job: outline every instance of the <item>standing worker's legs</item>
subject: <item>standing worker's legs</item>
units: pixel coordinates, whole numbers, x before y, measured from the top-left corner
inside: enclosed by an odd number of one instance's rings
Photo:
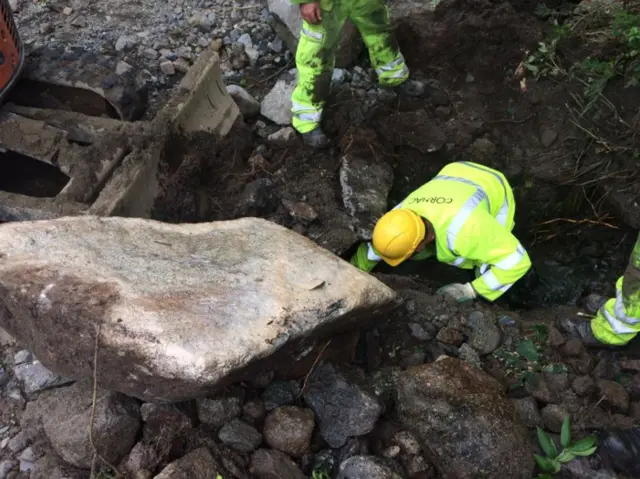
[[[399,49],[396,38],[390,23],[388,8],[383,0],[353,0],[353,4],[350,18],[359,30],[368,49],[371,62],[376,72],[380,85],[387,87],[393,87],[397,92],[419,97],[424,92],[424,85],[418,81],[408,80],[410,73],[403,56]]]
[[[313,25],[303,20],[301,34],[296,53],[296,65],[298,73],[298,80],[297,85],[292,95],[292,125],[302,135],[305,142],[311,146],[320,148],[328,146],[328,140],[320,127],[323,109],[330,87],[335,60],[335,51],[339,38],[340,31],[346,19],[339,8],[334,7],[331,12],[323,11],[321,23]]]

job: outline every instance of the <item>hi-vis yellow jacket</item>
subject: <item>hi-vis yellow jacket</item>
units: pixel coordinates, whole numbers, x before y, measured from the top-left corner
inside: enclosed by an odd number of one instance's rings
[[[476,279],[471,283],[478,294],[490,301],[497,299],[528,271],[531,265],[527,252],[511,232],[514,226],[515,202],[512,189],[503,174],[488,167],[470,162],[454,162],[443,168],[436,177],[409,195],[395,208],[406,208],[426,219],[433,225],[435,233],[435,253],[439,261],[466,269],[476,268]],[[368,272],[381,260],[370,243],[363,243],[350,262]],[[428,254],[418,254],[413,259],[424,259]]]

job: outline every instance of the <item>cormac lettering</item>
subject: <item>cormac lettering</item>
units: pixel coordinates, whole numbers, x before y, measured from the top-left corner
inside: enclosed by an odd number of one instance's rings
[[[449,197],[442,197],[436,196],[438,197],[417,197],[409,198],[407,203],[411,204],[430,203],[435,204],[447,204],[452,203],[453,199]]]

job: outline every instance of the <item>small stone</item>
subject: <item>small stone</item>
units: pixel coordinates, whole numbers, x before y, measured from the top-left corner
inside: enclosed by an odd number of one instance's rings
[[[565,356],[572,357],[577,357],[581,356],[584,350],[584,346],[580,340],[574,338],[567,341],[563,346],[562,351]]]
[[[284,199],[283,198],[282,202],[285,207],[294,220],[298,221],[304,224],[308,224],[316,220],[318,216],[315,210],[311,206],[306,203],[302,202],[296,202]]]
[[[315,426],[315,417],[312,410],[293,406],[283,406],[272,411],[265,420],[263,431],[265,442],[273,449],[279,450],[288,454],[294,457],[300,457],[308,451]]]
[[[253,42],[250,35],[248,33],[244,33],[246,34],[242,34],[238,39],[237,42],[243,44],[245,48],[253,46]]]
[[[73,12],[73,8],[69,7],[65,7],[63,10],[63,14],[69,16]]]
[[[346,71],[343,69],[337,68],[335,70],[334,68],[332,75],[331,84],[334,88],[341,85],[345,82],[346,78]]]
[[[559,397],[562,393],[570,387],[570,383],[569,374],[561,372],[557,373],[549,373],[545,372],[544,377],[548,386],[552,393]]]
[[[528,427],[536,427],[542,425],[542,420],[536,400],[532,396],[519,399],[512,399],[511,401],[517,413],[524,424]]]
[[[400,454],[401,450],[399,446],[390,446],[382,451],[382,456],[386,457],[387,458],[394,458],[398,456]]]
[[[176,60],[178,57],[176,53],[171,50],[164,48],[163,48],[159,50],[159,51],[162,58],[172,61]]]
[[[409,323],[408,326],[410,330],[413,337],[421,341],[426,341],[430,340],[434,338],[436,334],[435,328],[428,322],[426,327],[421,324],[417,323]]]
[[[541,414],[543,424],[546,429],[552,432],[556,433],[560,433],[563,422],[568,413],[565,409],[560,406],[556,404],[549,404],[542,409]]]
[[[277,450],[265,449],[259,449],[252,454],[249,474],[259,479],[306,479],[306,477],[296,464],[285,454]]]
[[[266,413],[266,409],[263,403],[260,399],[254,399],[246,402],[243,406],[243,416],[246,420],[254,425],[261,424],[265,417]]]
[[[463,343],[464,339],[462,332],[459,330],[448,326],[441,329],[438,333],[436,337],[438,340],[446,344],[454,345],[455,346],[459,346]]]
[[[115,44],[115,50],[118,52],[124,51],[125,52],[129,51],[133,48],[139,43],[138,38],[134,36],[122,35],[117,40]]]
[[[227,90],[237,105],[244,117],[249,118],[258,114],[260,110],[260,103],[250,94],[243,88],[238,85],[227,85]]]
[[[532,396],[539,401],[547,404],[553,402],[553,396],[544,378],[540,375],[536,375],[534,380],[525,382],[525,388],[528,393]]]
[[[472,147],[472,155],[476,158],[482,159],[483,158],[490,158],[496,155],[497,148],[493,142],[486,138],[478,138],[473,142]]]
[[[39,33],[42,35],[47,35],[53,32],[55,29],[54,25],[52,23],[44,22],[46,23],[41,23],[39,26]]]
[[[252,426],[237,418],[221,427],[218,436],[220,440],[231,448],[239,452],[244,453],[252,452],[259,447],[262,441],[262,435]]]
[[[269,46],[272,51],[276,53],[281,53],[284,49],[284,44],[283,40],[278,37],[276,37],[273,41],[269,43]]]
[[[214,12],[201,11],[196,13],[189,18],[188,22],[190,25],[195,26],[204,32],[208,32],[212,29],[214,25],[216,20],[216,16]]]
[[[122,75],[126,73],[132,69],[133,67],[129,64],[123,61],[119,61],[116,66],[116,74],[118,75]]]
[[[477,367],[481,367],[481,361],[479,353],[467,343],[463,343],[458,350],[459,358],[471,365]]]
[[[391,439],[391,442],[398,445],[405,454],[410,455],[418,455],[422,453],[422,449],[416,437],[412,432],[408,431],[400,431],[393,435]]]
[[[541,133],[541,135],[540,139],[543,146],[548,147],[552,145],[556,140],[558,136],[558,134],[557,130],[549,129],[543,129]]]
[[[10,438],[8,437],[5,438],[1,440],[3,441],[0,441],[0,450],[2,450],[6,448],[10,440]]]
[[[158,58],[159,54],[155,49],[151,48],[147,48],[143,50],[142,55],[146,58],[150,60],[154,60]]]
[[[630,400],[629,395],[622,385],[614,381],[600,379],[596,381],[597,394],[602,400],[601,404],[607,406],[615,412],[626,413],[629,407],[629,402]]]
[[[8,445],[9,450],[13,452],[13,453],[17,453],[25,449],[28,443],[28,436],[23,430],[16,435],[12,438],[10,440],[7,445]]]
[[[176,72],[174,64],[170,61],[165,61],[160,63],[160,69],[165,75],[169,75],[170,76],[175,74]]]
[[[222,49],[223,43],[223,39],[217,38],[218,39],[214,39],[211,43],[211,47],[213,51],[218,52]]]
[[[435,108],[436,117],[437,116],[443,120],[447,120],[451,115],[451,107],[447,106],[439,106]]]
[[[204,398],[196,400],[197,411],[199,420],[203,423],[217,429],[221,427],[233,419],[239,417],[242,411],[242,398],[238,395],[233,395],[229,396],[212,399],[208,398]]]
[[[502,338],[502,333],[498,327],[486,320],[483,323],[483,324],[473,329],[470,334],[468,342],[471,347],[477,351],[481,355],[486,355],[491,353],[500,346]]]
[[[19,365],[25,363],[33,362],[34,358],[34,357],[30,351],[26,350],[22,350],[17,352],[14,356],[14,365]]]
[[[32,362],[24,363],[17,365],[14,369],[14,373],[17,379],[21,381],[24,385],[24,392],[29,395],[51,388],[71,383],[73,380],[57,375],[48,369],[37,360]]]
[[[262,399],[264,403],[266,410],[270,411],[278,407],[291,404],[295,401],[300,391],[300,388],[297,382],[293,381],[276,381],[269,386],[262,395]]]
[[[618,361],[618,364],[621,370],[627,372],[636,372],[634,373],[640,372],[640,360],[636,359],[634,360],[622,360]]]
[[[180,73],[185,74],[187,73],[190,67],[190,65],[188,61],[183,58],[179,58],[174,61],[173,60],[173,65],[176,71]]]
[[[5,479],[3,478],[7,478],[9,473],[14,470],[18,467],[18,462],[11,460],[2,460],[4,461],[0,461],[0,478]]]
[[[554,348],[560,347],[565,344],[566,340],[562,333],[558,329],[552,325],[549,325],[548,331],[549,345]]]
[[[593,380],[590,376],[584,375],[583,376],[579,376],[574,379],[571,386],[573,391],[579,396],[584,397],[588,397],[592,395],[595,390],[595,385]]]
[[[297,135],[295,130],[291,127],[287,126],[275,132],[268,136],[268,140],[281,146],[289,145],[295,142]]]
[[[382,460],[374,456],[353,456],[341,463],[338,471],[337,479],[401,479],[402,477],[385,464]]]
[[[21,8],[21,2],[18,0],[9,0],[9,5],[11,9],[12,12],[17,13]],[[0,475],[0,477],[4,477],[2,476]]]
[[[35,455],[31,447],[29,447],[22,451],[22,452],[18,458],[19,460],[19,466],[20,472],[25,473],[29,473],[35,471],[35,465],[34,463],[36,459]]]

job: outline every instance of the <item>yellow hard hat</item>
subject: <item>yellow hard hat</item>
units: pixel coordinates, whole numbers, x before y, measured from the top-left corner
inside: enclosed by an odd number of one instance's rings
[[[388,264],[392,266],[396,266],[410,257],[418,246],[421,241],[425,238],[426,231],[424,222],[421,217],[412,211],[407,209],[400,208],[391,211],[382,216],[374,228],[372,236],[372,240],[373,246],[382,259]]]

